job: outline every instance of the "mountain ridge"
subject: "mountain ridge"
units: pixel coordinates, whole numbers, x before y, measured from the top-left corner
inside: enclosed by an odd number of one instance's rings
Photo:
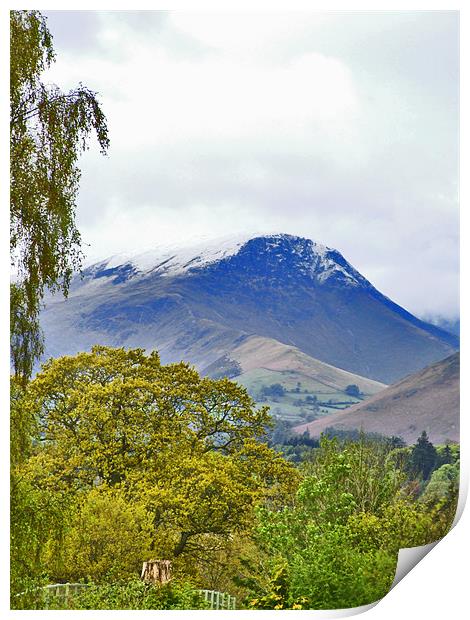
[[[289,235],[277,234],[230,241],[219,247],[215,242],[206,249],[187,249],[181,254],[165,251],[146,255],[146,262],[127,255],[99,262],[84,269],[82,277],[73,278],[68,299],[48,298],[41,318],[46,336],[46,345],[50,354],[74,353],[97,342],[114,346],[157,348],[166,362],[184,359],[202,369],[234,348],[239,338],[251,335],[263,336],[298,348],[311,357],[345,370],[386,384],[453,352],[458,347],[458,339],[435,326],[424,323],[383,295],[337,251],[305,238]],[[70,334],[66,342],[60,332]]]
[[[337,368],[310,357],[295,347],[283,344],[275,340],[259,336],[246,336],[228,353],[200,372],[215,379],[224,376],[231,378],[246,388],[255,401],[268,405],[274,415],[294,424],[328,414],[372,395],[384,389],[386,385]],[[354,397],[347,393],[347,388],[354,384],[360,393]],[[278,387],[277,393],[271,394],[273,385]]]
[[[283,243],[290,246],[293,253],[301,259],[297,264],[297,268],[304,273],[317,274],[319,282],[325,280],[333,272],[340,273],[353,283],[372,286],[359,272],[352,267],[337,250],[303,237],[282,233],[266,235],[234,235],[186,246],[177,245],[161,246],[142,252],[116,254],[89,264],[83,272],[85,276],[91,275],[95,277],[116,276],[115,283],[119,284],[127,279],[153,274],[165,277],[190,274],[198,270],[228,259],[238,254],[248,245],[264,241],[268,246],[275,247]]]

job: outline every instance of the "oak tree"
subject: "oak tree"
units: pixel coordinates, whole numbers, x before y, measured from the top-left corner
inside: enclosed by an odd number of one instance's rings
[[[298,474],[282,457],[260,441],[270,420],[267,407],[257,408],[245,389],[226,379],[201,378],[197,372],[185,363],[162,365],[156,352],[146,355],[142,349],[128,350],[94,346],[91,352],[50,360],[27,388],[21,407],[38,420],[38,448],[29,462],[39,476],[36,483],[63,492],[83,492],[104,485],[123,489],[129,500],[145,506],[153,515],[155,547],[167,557],[176,557],[191,550],[195,551],[208,540],[222,539],[249,526],[253,518],[255,505],[261,501],[273,506],[281,505],[296,486]]]

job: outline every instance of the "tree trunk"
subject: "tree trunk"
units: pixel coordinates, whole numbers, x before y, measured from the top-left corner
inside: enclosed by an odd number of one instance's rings
[[[141,579],[147,582],[157,584],[163,584],[168,582],[171,578],[172,565],[170,560],[152,560],[143,563]]]
[[[175,557],[181,554],[185,548],[187,542],[191,535],[191,533],[190,532],[186,532],[182,531],[180,536],[180,540],[176,546],[174,550],[174,553]]]

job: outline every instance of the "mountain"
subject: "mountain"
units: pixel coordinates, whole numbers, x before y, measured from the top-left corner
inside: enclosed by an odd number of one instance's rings
[[[315,421],[295,427],[295,432],[302,433],[307,429],[311,436],[318,436],[328,427],[343,430],[363,428],[367,432],[374,432],[389,436],[401,436],[407,443],[413,443],[424,429],[433,443],[441,443],[447,440],[459,441],[459,389],[460,357],[458,352],[406,378],[371,397],[366,402],[355,405],[345,410]]]
[[[459,339],[437,327],[421,321],[383,295],[337,251],[301,237],[281,234],[253,237],[229,238],[182,249],[170,247],[142,253],[117,255],[87,266],[82,275],[73,279],[68,300],[58,296],[48,296],[41,320],[46,338],[46,353],[53,356],[75,353],[97,343],[115,346],[157,348],[164,362],[186,359],[202,370],[234,349],[248,336],[261,336],[298,349],[308,356],[344,370],[384,383],[390,383],[456,351]]]
[[[383,384],[328,365],[307,355],[295,347],[283,344],[275,340],[258,336],[246,336],[236,347],[203,370],[202,374],[217,378],[223,376],[228,376],[244,386],[256,401],[270,406],[271,413],[294,424],[326,415],[362,400],[386,388]],[[347,392],[347,388],[352,385],[357,386],[360,395],[352,395]]]

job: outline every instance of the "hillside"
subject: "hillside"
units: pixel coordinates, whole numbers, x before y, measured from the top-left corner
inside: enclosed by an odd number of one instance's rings
[[[289,235],[270,235],[256,238],[233,238],[188,248],[163,248],[140,254],[115,256],[89,266],[73,280],[68,301],[49,295],[40,320],[45,332],[47,355],[72,354],[98,343],[114,346],[157,348],[165,362],[184,359],[203,369],[230,352],[247,336],[261,336],[294,347],[313,358],[347,371],[385,383],[390,383],[454,352],[458,345],[458,338],[433,325],[421,321],[380,293],[337,251],[303,238]]]
[[[328,427],[345,430],[361,428],[369,432],[400,436],[407,442],[414,442],[421,432],[425,429],[433,443],[441,443],[447,440],[459,441],[459,384],[460,362],[459,352],[416,373],[391,386],[373,396],[366,402],[355,405],[341,412],[335,413],[328,417],[295,427],[295,432],[302,433],[306,430],[313,436],[318,436]]]
[[[245,386],[256,401],[270,406],[272,413],[278,417],[296,423],[326,415],[369,397],[386,387],[384,384],[339,369],[314,359],[302,352],[298,348],[286,345],[274,340],[257,336],[251,336],[243,340],[229,354],[220,358],[203,370],[203,374],[216,378],[223,376],[231,377],[237,382]],[[356,385],[361,393],[359,397],[352,396],[344,391],[350,385]],[[270,386],[281,386],[282,390],[278,388],[269,390]]]

